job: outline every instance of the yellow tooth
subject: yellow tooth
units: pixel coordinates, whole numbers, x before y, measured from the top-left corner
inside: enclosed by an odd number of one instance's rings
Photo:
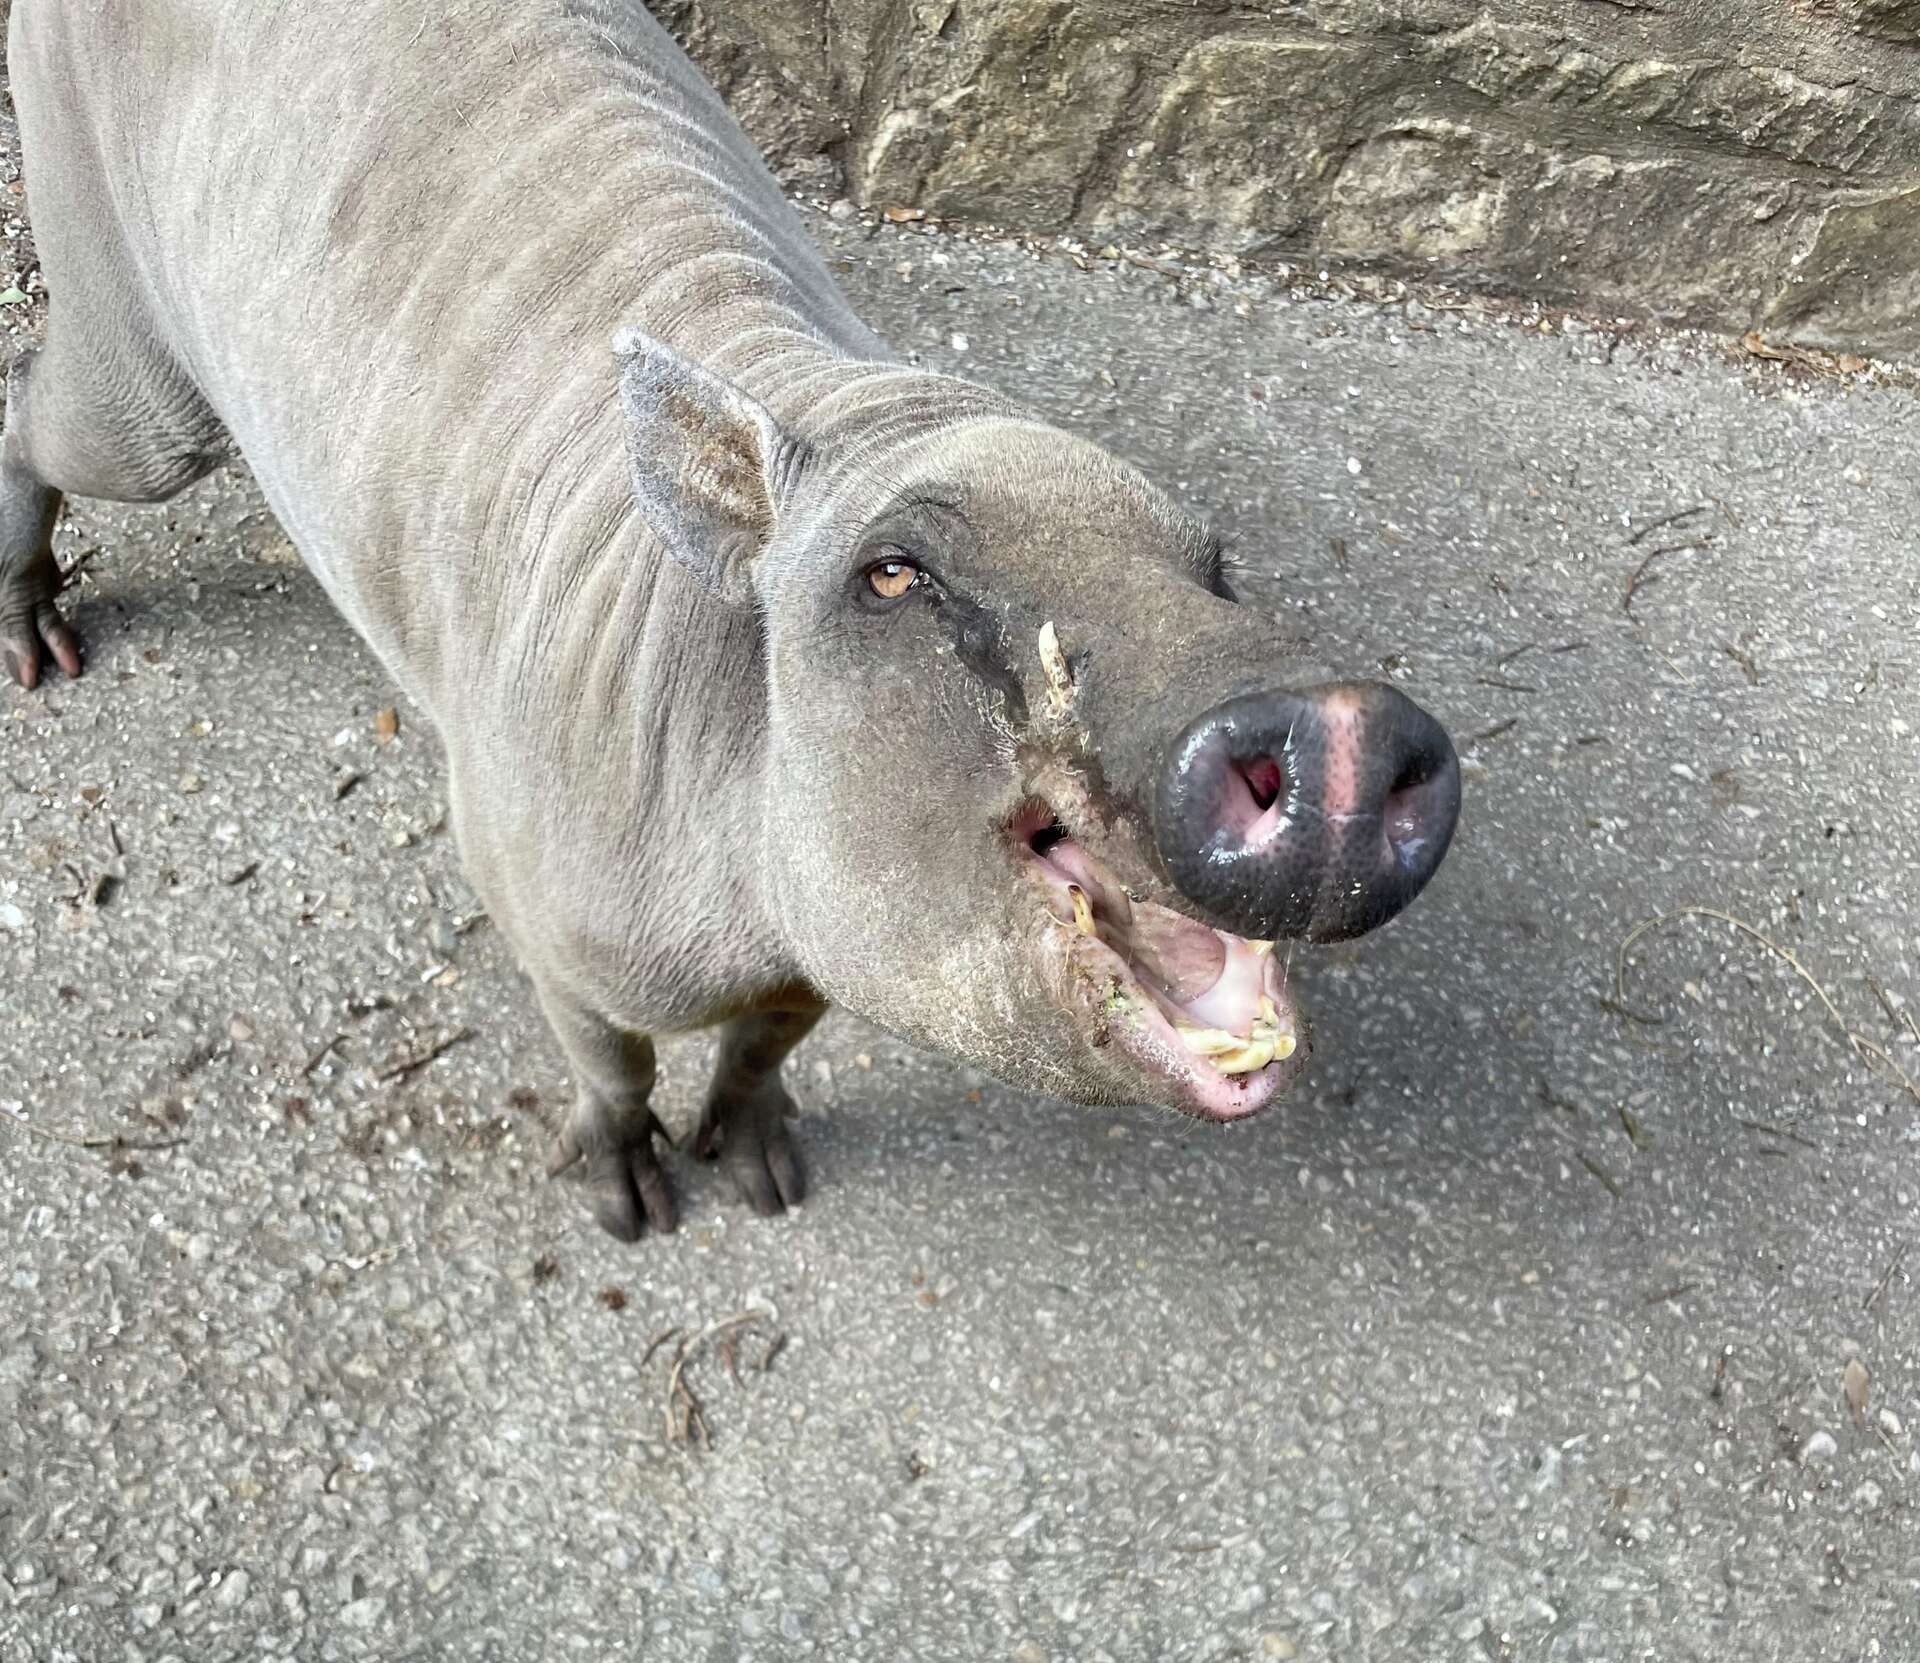
[[[1275,1060],[1285,1061],[1295,1054],[1299,1045],[1296,1035],[1282,1029],[1279,1015],[1271,997],[1263,997],[1249,1034],[1243,1037],[1218,1028],[1202,1029],[1181,1026],[1176,1029],[1184,1046],[1192,1053],[1209,1059],[1220,1073],[1231,1074],[1255,1072]]]
[[[1202,1056],[1215,1057],[1233,1052],[1248,1043],[1240,1037],[1220,1029],[1200,1029],[1180,1027],[1177,1031],[1182,1042],[1188,1050]]]
[[[1086,894],[1078,885],[1069,885],[1068,891],[1073,911],[1075,925],[1081,934],[1096,935],[1093,910]]]
[[[1232,1051],[1213,1059],[1215,1068],[1224,1075],[1258,1071],[1274,1059],[1275,1047],[1270,1041],[1258,1040],[1244,1043]]]

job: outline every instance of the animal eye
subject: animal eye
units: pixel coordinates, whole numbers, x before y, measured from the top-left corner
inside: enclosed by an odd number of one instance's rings
[[[897,600],[925,581],[925,574],[921,568],[909,561],[898,559],[888,559],[876,563],[867,569],[866,580],[874,596],[887,601]]]

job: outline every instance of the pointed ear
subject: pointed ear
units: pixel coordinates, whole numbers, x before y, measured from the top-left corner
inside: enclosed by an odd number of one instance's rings
[[[653,338],[628,328],[614,338],[620,398],[627,425],[632,488],[641,514],[673,555],[710,593],[733,604],[750,604],[752,595],[751,563],[764,547],[804,460],[803,446],[783,435],[770,412],[746,394]]]

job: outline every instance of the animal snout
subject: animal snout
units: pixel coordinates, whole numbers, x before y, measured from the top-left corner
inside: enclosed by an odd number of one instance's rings
[[[1335,683],[1298,692],[1265,692],[1238,696],[1198,716],[1176,739],[1160,771],[1154,799],[1154,838],[1173,881],[1186,897],[1228,929],[1247,936],[1331,941],[1357,936],[1390,919],[1412,901],[1439,866],[1455,828],[1460,802],[1460,771],[1454,748],[1440,723],[1403,695],[1382,684]]]

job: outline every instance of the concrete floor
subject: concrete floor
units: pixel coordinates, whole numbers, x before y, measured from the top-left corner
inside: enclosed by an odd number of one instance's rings
[[[813,216],[851,291],[900,347],[1019,392],[1210,508],[1245,562],[1240,582],[1350,672],[1391,676],[1449,722],[1469,761],[1464,829],[1428,897],[1378,937],[1295,960],[1318,1028],[1317,1072],[1279,1112],[1226,1134],[1140,1112],[1097,1115],[1023,1097],[836,1017],[793,1062],[814,1195],[793,1218],[756,1222],[709,1171],[676,1161],[681,1233],[620,1248],[540,1168],[564,1073],[519,975],[455,870],[433,738],[405,707],[390,744],[375,729],[394,694],[233,472],[158,511],[72,513],[87,678],[0,693],[0,1411],[0,1660],[445,1658],[1214,1659],[1902,1659],[1920,1649],[1920,1350],[1912,1263],[1920,1094],[1852,1050],[1786,952],[1897,1070],[1920,1074],[1920,557],[1920,408],[1909,393],[1737,368],[1695,345],[1192,280]],[[681,1336],[757,1311],[695,1348],[681,1375],[702,1408],[711,1447],[672,1436],[666,1410]],[[686,1125],[708,1054],[698,1038],[666,1050],[665,1111]],[[1619,996],[1615,953],[1640,921],[1690,906],[1745,919],[1777,947],[1692,915],[1641,939]]]

